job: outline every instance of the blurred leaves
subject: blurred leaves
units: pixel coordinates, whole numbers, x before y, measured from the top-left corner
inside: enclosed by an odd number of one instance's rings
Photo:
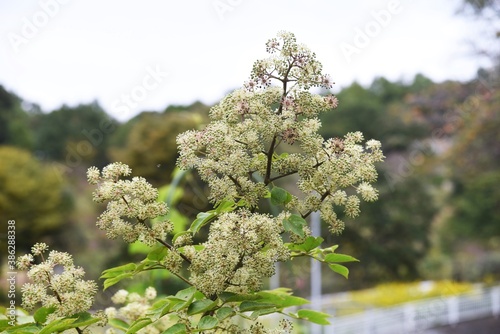
[[[71,200],[66,192],[64,181],[53,168],[38,161],[27,151],[18,148],[6,146],[0,146],[0,221],[5,223],[9,220],[16,220],[17,243],[15,248],[28,250],[34,242],[39,241],[43,235],[54,231],[62,226],[71,204]]]

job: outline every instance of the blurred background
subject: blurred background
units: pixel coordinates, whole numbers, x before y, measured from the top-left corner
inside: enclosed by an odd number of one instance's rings
[[[129,247],[118,241],[109,241],[94,225],[103,207],[91,203],[92,188],[86,183],[85,169],[119,160],[132,166],[134,175],[144,176],[155,186],[168,190],[177,157],[175,139],[178,133],[205,125],[209,108],[230,91],[241,86],[248,77],[254,60],[266,57],[265,42],[280,30],[295,32],[298,41],[312,49],[336,83],[332,92],[339,96],[340,108],[322,116],[321,135],[332,138],[356,130],[381,141],[387,161],[379,165],[379,201],[362,204],[360,218],[347,222],[345,231],[340,237],[322,231],[327,244],[341,244],[339,251],[357,257],[362,262],[350,265],[349,281],[324,270],[322,288],[324,294],[369,288],[385,283],[449,280],[472,283],[494,284],[500,280],[500,125],[499,59],[500,3],[496,0],[402,1],[261,1],[211,0],[194,2],[44,0],[0,3],[0,220],[0,254],[6,254],[7,220],[16,220],[18,256],[29,250],[33,243],[43,241],[53,248],[70,252],[93,280],[98,278],[103,269],[142,257],[140,247]],[[206,189],[193,173],[183,177],[176,196],[173,216],[179,226],[190,222],[199,210],[210,209]],[[309,263],[294,262],[281,266],[280,284],[293,287],[298,295],[309,296]],[[161,279],[164,294],[181,285],[177,281],[144,276],[144,284]],[[6,256],[1,256],[2,273],[6,272]],[[0,302],[5,302],[6,294],[0,294]]]

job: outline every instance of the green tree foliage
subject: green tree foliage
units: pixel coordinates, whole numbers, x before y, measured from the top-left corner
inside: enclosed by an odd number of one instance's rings
[[[381,139],[387,160],[377,187],[380,191],[379,200],[375,203],[363,204],[364,210],[370,213],[362,217],[355,223],[349,222],[341,236],[343,244],[348,248],[348,252],[360,259],[363,266],[351,266],[350,287],[363,287],[376,282],[395,280],[411,280],[419,277],[418,264],[430,247],[429,234],[432,220],[437,211],[431,195],[433,180],[427,170],[414,165],[408,158],[416,153],[428,154],[415,149],[417,141],[424,141],[432,135],[432,130],[439,126],[433,112],[444,113],[449,105],[453,105],[453,90],[449,90],[450,85],[437,89],[438,85],[422,75],[417,75],[409,85],[399,82],[393,83],[383,78],[377,78],[368,89],[356,83],[338,93],[340,102],[339,107],[335,112],[324,116],[322,132],[331,136],[353,129],[360,129],[371,136]],[[442,96],[446,97],[443,103]]]
[[[343,250],[359,259],[362,265],[351,266],[350,283],[351,287],[360,287],[377,282],[412,280],[419,278],[418,264],[430,247],[429,236],[430,226],[437,209],[433,204],[433,200],[429,193],[428,185],[421,181],[422,175],[415,174],[404,179],[392,189],[382,177],[377,187],[380,191],[378,203],[370,203],[364,204],[362,210],[367,214],[362,216],[355,222],[346,223],[346,228],[341,236]]]
[[[32,135],[29,130],[29,116],[21,109],[21,99],[13,94],[6,91],[4,87],[0,84],[0,145],[12,145],[27,149],[31,148],[33,144],[33,140]]]
[[[359,129],[370,138],[383,138],[384,152],[389,153],[394,150],[404,150],[414,140],[424,136],[425,132],[421,124],[411,116],[411,111],[402,103],[403,97],[410,93],[410,88],[400,83],[391,83],[383,78],[378,78],[372,83],[371,87],[367,89],[356,83],[342,90],[338,95],[341,104],[335,113],[325,114],[321,116],[324,125],[320,132],[324,137],[337,137],[342,133]]]
[[[189,129],[196,128],[203,122],[204,118],[200,109],[192,108],[184,108],[196,111],[178,110],[182,112],[176,112],[171,109],[162,114],[153,112],[143,113],[131,121],[132,125],[124,124],[128,133],[116,132],[121,138],[116,139],[115,144],[120,145],[126,137],[125,145],[122,147],[111,147],[110,154],[113,160],[120,161],[128,164],[141,175],[145,177],[154,184],[159,185],[165,184],[169,181],[174,168],[177,156],[176,143],[176,138],[178,134]],[[205,111],[209,107],[204,107]]]
[[[500,102],[500,95],[494,82],[486,83],[476,80],[476,93],[457,107],[460,112],[454,123],[457,129],[453,144],[448,154],[443,160],[448,167],[455,186],[455,190],[450,199],[455,208],[455,212],[448,222],[451,230],[462,238],[481,240],[486,241],[496,239],[500,233],[500,192],[498,186],[500,179],[500,134],[498,130],[500,126],[500,116],[498,112],[498,106]]]
[[[42,164],[32,157],[29,152],[17,148],[6,146],[0,146],[0,221],[4,222],[15,219],[17,239],[16,246],[19,250],[27,250],[37,240],[43,239],[49,232],[53,232],[63,225],[65,215],[71,202],[64,189],[64,185],[60,178],[53,169]]]
[[[38,152],[48,159],[60,161],[84,161],[89,164],[103,165],[107,162],[106,151],[111,133],[115,131],[117,125],[116,121],[112,120],[95,101],[94,103],[72,107],[65,106],[48,114],[42,114],[35,118],[33,126],[35,131],[36,143],[35,147]]]

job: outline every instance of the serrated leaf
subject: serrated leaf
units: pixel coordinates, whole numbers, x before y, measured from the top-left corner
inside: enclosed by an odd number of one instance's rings
[[[51,307],[49,308],[45,307],[41,307],[34,313],[33,317],[36,322],[36,323],[43,324],[47,321],[47,317],[55,311],[55,307]]]
[[[339,274],[343,276],[347,279],[348,277],[349,272],[348,268],[342,265],[338,264],[329,264],[330,269]]]
[[[332,254],[327,254],[324,259],[325,261],[330,263],[331,262],[339,263],[348,262],[359,262],[359,260],[353,257],[348,255],[335,253],[330,253]]]
[[[306,240],[301,244],[293,244],[291,243],[287,244],[288,248],[293,251],[299,251],[308,253],[309,252],[315,248],[321,245],[321,244],[324,240],[323,238],[319,237],[310,236],[306,238]]]
[[[279,187],[274,187],[271,191],[271,203],[274,205],[284,205],[288,203],[292,200],[292,198],[291,194],[284,189]]]
[[[244,301],[240,304],[239,308],[240,312],[242,312],[253,311],[267,308],[276,307],[275,303],[267,302],[248,301]]]
[[[322,325],[328,325],[331,323],[327,320],[330,316],[331,315],[322,312],[311,310],[306,309],[302,309],[297,312],[297,314],[298,318],[310,321],[311,322]]]
[[[185,324],[175,324],[163,332],[162,334],[185,334],[186,332],[186,328]]]
[[[140,318],[132,323],[130,326],[130,327],[126,332],[126,334],[133,334],[152,323],[152,320],[149,318]]]
[[[235,314],[235,311],[230,307],[223,307],[218,310],[217,310],[216,314],[217,318],[221,321]]]
[[[208,330],[213,328],[217,326],[219,322],[219,320],[212,316],[208,315],[201,318],[198,324],[198,329],[203,330]]]
[[[210,310],[216,307],[218,303],[209,299],[201,299],[203,300],[199,300],[195,301],[189,305],[187,312],[188,315],[192,315],[202,313],[208,310]]]
[[[285,231],[291,232],[301,237],[304,237],[304,234],[303,227],[307,225],[307,222],[301,217],[295,214],[292,214],[288,219],[284,219],[283,222],[284,227]]]

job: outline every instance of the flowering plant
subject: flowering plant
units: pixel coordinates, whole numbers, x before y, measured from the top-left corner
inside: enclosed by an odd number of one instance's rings
[[[122,289],[113,298],[114,303],[129,303],[118,310],[114,308],[106,310],[110,326],[109,333],[119,330],[128,333],[291,333],[290,320],[283,320],[277,329],[267,330],[258,322],[246,329],[241,328],[232,319],[239,317],[256,321],[262,315],[279,313],[294,319],[304,319],[320,324],[327,324],[329,315],[312,310],[302,309],[295,313],[285,309],[305,305],[307,300],[292,295],[290,289],[262,290],[263,279],[273,276],[276,262],[285,262],[297,257],[310,257],[326,264],[334,271],[346,277],[349,271],[341,263],[357,260],[349,256],[335,253],[337,246],[321,248],[323,238],[312,236],[305,219],[313,212],[318,211],[332,233],[340,233],[345,225],[336,215],[340,208],[349,218],[359,215],[360,200],[375,201],[378,194],[371,184],[377,177],[375,163],[384,159],[379,141],[369,140],[363,145],[364,138],[360,132],[349,133],[342,138],[323,139],[317,132],[320,127],[319,114],[337,108],[338,100],[334,95],[320,96],[308,91],[313,87],[332,88],[333,81],[322,73],[322,66],[308,48],[297,43],[294,34],[282,32],[265,44],[270,58],[255,62],[249,79],[244,86],[228,95],[210,111],[210,123],[201,130],[188,131],[178,136],[179,155],[178,166],[184,169],[195,169],[209,187],[213,210],[199,213],[189,228],[173,235],[172,223],[165,219],[168,209],[165,203],[157,201],[158,192],[142,177],[125,178],[131,175],[131,168],[121,163],[114,163],[101,170],[93,167],[88,170],[88,181],[97,187],[93,197],[96,202],[107,202],[107,208],[98,219],[97,226],[111,238],[120,238],[129,243],[139,241],[151,247],[151,251],[143,261],[105,270],[103,274],[105,289],[125,279],[150,270],[167,270],[186,283],[187,288],[174,295],[155,299],[157,291],[148,290],[145,297],[132,296]],[[90,308],[89,302],[62,311],[54,298],[29,300],[32,289],[29,285],[25,290],[25,306],[40,302],[51,311],[37,325],[43,326],[55,319],[65,319]],[[281,211],[275,216],[259,211],[266,200]],[[208,239],[196,245],[193,240],[202,229],[208,229]],[[293,179],[294,195],[282,185],[285,178]],[[27,268],[31,257],[20,258],[20,268]],[[55,292],[54,284],[46,281]],[[95,291],[93,287],[88,289],[89,294]],[[80,285],[73,283],[74,290]]]

